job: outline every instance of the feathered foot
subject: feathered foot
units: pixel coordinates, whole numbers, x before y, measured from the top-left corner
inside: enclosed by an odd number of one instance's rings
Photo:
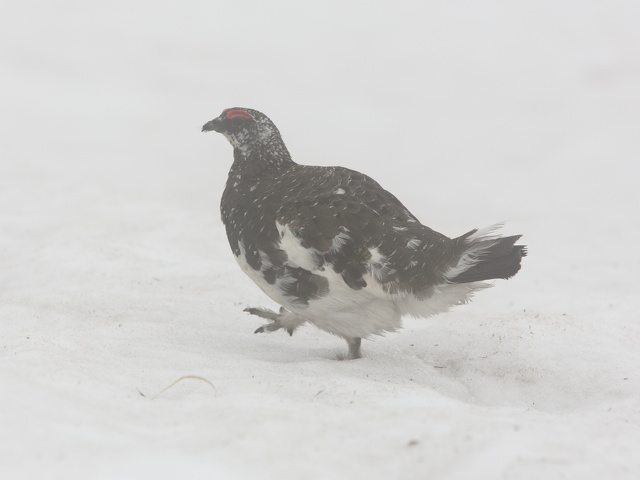
[[[266,324],[256,329],[254,333],[273,332],[283,328],[291,336],[297,328],[307,321],[297,316],[283,307],[281,307],[278,313],[266,308],[246,308],[244,311],[257,316],[268,319],[271,323]]]
[[[356,337],[354,338],[347,338],[346,340],[348,344],[348,352],[347,359],[356,359],[361,358],[360,348],[361,344],[361,338]]]

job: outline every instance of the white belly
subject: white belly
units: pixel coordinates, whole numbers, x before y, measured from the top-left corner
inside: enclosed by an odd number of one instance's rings
[[[288,279],[278,279],[275,284],[269,284],[260,271],[255,270],[247,263],[243,254],[235,258],[241,268],[267,296],[293,313],[321,329],[342,337],[356,337],[365,338],[371,335],[395,330],[401,327],[401,317],[400,312],[392,298],[378,287],[373,279],[368,282],[368,286],[359,290],[351,289],[338,274],[334,272],[330,265],[325,265],[324,270],[309,270],[314,274],[325,277],[329,283],[329,293],[321,298],[309,300],[308,305],[298,305],[278,286]]]

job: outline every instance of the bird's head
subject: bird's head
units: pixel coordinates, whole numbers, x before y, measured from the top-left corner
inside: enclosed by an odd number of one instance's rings
[[[225,109],[219,116],[203,125],[202,131],[215,131],[224,135],[234,147],[243,151],[249,151],[259,149],[275,142],[281,142],[279,131],[267,116],[256,110],[245,108],[234,107]]]

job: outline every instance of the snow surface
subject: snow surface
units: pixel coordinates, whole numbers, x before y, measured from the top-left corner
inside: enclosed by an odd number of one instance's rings
[[[5,4],[0,22],[0,129],[0,478],[381,479],[640,479],[640,368],[638,180],[640,165],[640,3],[620,1],[457,2],[257,1],[28,1]],[[345,166],[367,172],[393,192],[427,225],[451,236],[508,219],[507,233],[523,233],[530,252],[518,277],[479,294],[473,303],[429,320],[407,320],[403,331],[363,343],[363,360],[336,361],[347,348],[343,341],[309,327],[287,334],[252,335],[261,320],[241,312],[247,306],[273,306],[235,265],[219,220],[218,203],[231,161],[231,148],[222,136],[200,134],[200,126],[232,105],[255,108],[268,114],[280,128],[295,160],[302,163]],[[153,400],[152,396],[184,375],[201,376],[215,385],[187,378]]]

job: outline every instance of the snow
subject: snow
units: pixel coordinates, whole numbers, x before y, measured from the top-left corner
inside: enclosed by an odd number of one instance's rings
[[[174,2],[131,0],[124,2],[24,1],[4,6],[1,20],[0,277],[0,478],[227,478],[634,479],[640,477],[640,368],[638,179],[640,175],[640,4],[622,1],[458,2]],[[344,166],[366,172],[399,197],[427,225],[451,236],[506,219],[507,234],[522,233],[530,253],[517,277],[478,294],[473,303],[427,320],[406,319],[403,331],[364,342],[362,360],[336,361],[346,349],[343,341],[308,326],[288,334],[252,335],[262,320],[242,312],[246,306],[274,306],[235,265],[219,218],[218,203],[231,161],[231,148],[221,135],[200,133],[200,126],[233,105],[256,108],[273,118],[295,160],[301,163]],[[154,395],[182,376],[201,376],[216,386],[188,377],[154,399]]]

